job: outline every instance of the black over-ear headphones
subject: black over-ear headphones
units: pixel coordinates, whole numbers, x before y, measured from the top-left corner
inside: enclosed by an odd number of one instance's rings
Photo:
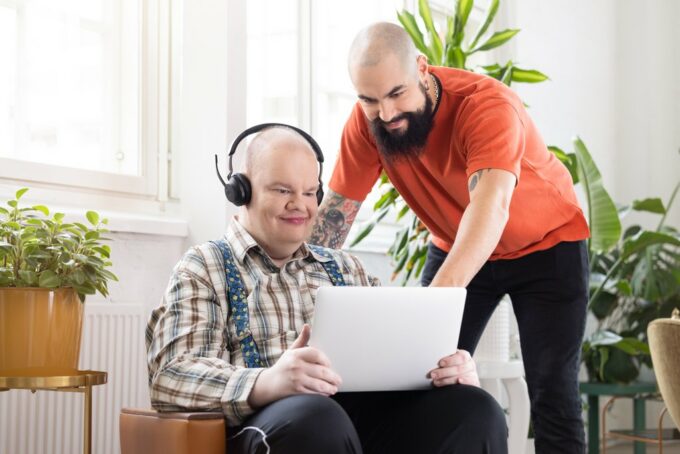
[[[236,137],[231,146],[229,153],[229,172],[226,183],[220,173],[218,163],[218,154],[215,155],[215,162],[217,174],[220,181],[224,187],[226,198],[232,203],[237,206],[241,206],[249,203],[252,195],[252,190],[250,182],[246,175],[239,173],[233,173],[233,167],[232,160],[239,144],[245,137],[271,127],[282,127],[290,129],[301,135],[309,144],[312,148],[319,164],[319,173],[318,178],[319,186],[316,192],[317,203],[320,205],[324,195],[321,178],[322,174],[324,158],[320,147],[316,141],[308,134],[304,131],[296,127],[281,123],[264,123],[248,128]]]

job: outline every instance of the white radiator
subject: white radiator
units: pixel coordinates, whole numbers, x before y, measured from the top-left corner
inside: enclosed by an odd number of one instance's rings
[[[147,407],[149,402],[144,351],[144,328],[147,316],[143,305],[103,303],[86,303],[79,368],[84,369],[105,371],[109,374],[107,384],[93,387],[92,410],[92,452],[96,454],[116,454],[120,453],[118,419],[121,407]],[[39,391],[35,394],[20,389],[0,393],[0,454],[76,454],[82,452],[83,394],[48,391]]]

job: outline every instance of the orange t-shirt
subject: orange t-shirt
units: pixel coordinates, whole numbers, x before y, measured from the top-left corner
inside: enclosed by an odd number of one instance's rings
[[[329,185],[332,190],[350,199],[363,201],[372,188],[383,169],[404,199],[431,232],[434,244],[448,252],[455,238],[462,215],[469,202],[468,177],[479,170],[489,168],[508,170],[518,178],[510,206],[510,216],[501,238],[490,259],[511,259],[551,247],[559,242],[580,240],[589,237],[588,226],[577,200],[569,172],[547,148],[518,96],[510,89],[493,78],[467,71],[441,67],[430,67],[430,71],[441,81],[440,103],[434,117],[434,125],[423,153],[417,157],[408,157],[388,165],[379,154],[362,109],[357,102],[344,128],[339,155]]]

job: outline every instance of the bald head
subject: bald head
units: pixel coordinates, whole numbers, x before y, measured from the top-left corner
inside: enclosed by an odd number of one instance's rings
[[[412,41],[406,31],[398,25],[385,22],[378,22],[367,27],[359,32],[352,43],[349,54],[348,67],[351,78],[357,69],[378,65],[386,57],[392,54],[401,64],[403,70],[416,72],[416,60],[418,53]]]
[[[281,152],[287,152],[287,150],[296,149],[307,150],[316,161],[316,156],[310,144],[298,132],[284,126],[273,126],[265,129],[256,135],[247,148],[246,159],[245,172],[251,179],[256,171],[263,168],[272,153]]]

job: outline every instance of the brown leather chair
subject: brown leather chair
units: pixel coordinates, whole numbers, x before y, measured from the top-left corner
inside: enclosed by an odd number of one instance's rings
[[[211,454],[226,454],[226,427],[224,415],[218,412],[189,412],[161,413],[154,410],[142,409],[123,408],[120,415],[120,432],[121,454],[188,454],[192,453]]]

